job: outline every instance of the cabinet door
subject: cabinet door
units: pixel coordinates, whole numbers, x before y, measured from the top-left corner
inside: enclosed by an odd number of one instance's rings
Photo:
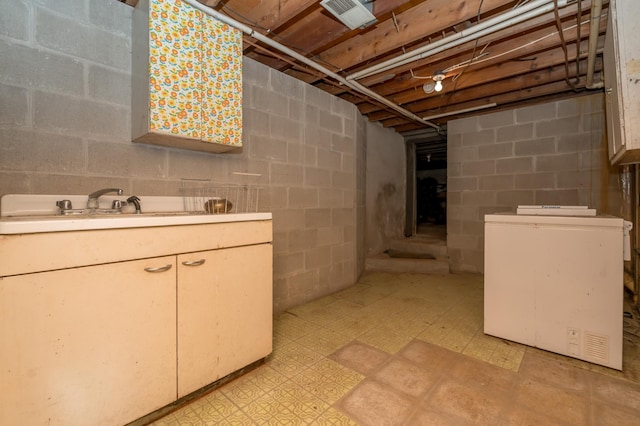
[[[149,112],[149,129],[153,132],[182,136],[200,140],[202,136],[201,116],[202,76],[201,52],[202,48],[202,32],[200,21],[202,13],[185,3],[166,0],[149,0]]]
[[[178,397],[182,397],[243,367],[268,355],[272,349],[272,245],[262,244],[181,255],[178,259]],[[205,261],[199,266],[185,266],[184,262],[199,263]]]
[[[617,25],[616,21],[611,18],[614,13],[609,13],[608,22],[608,30],[605,38],[604,55],[605,105],[608,146],[609,148],[609,157],[612,163],[618,162],[625,151],[625,134],[623,130],[625,123],[624,110],[621,106],[622,100],[622,95],[619,78],[619,61]],[[610,12],[614,6],[610,3]]]
[[[204,141],[234,146],[242,146],[242,32],[207,15],[203,14],[202,20],[203,40],[202,82],[203,86],[202,107],[202,137]]]
[[[0,382],[3,390],[0,394],[0,425],[114,425],[127,423],[175,400],[176,378],[175,317],[175,256],[22,275],[0,279]],[[161,267],[170,264],[171,270],[161,273],[144,272],[146,267]]]

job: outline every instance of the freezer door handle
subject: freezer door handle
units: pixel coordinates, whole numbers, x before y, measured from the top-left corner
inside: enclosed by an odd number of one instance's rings
[[[623,226],[623,258],[626,262],[631,260],[630,235],[630,232],[633,227],[633,223],[625,220]]]

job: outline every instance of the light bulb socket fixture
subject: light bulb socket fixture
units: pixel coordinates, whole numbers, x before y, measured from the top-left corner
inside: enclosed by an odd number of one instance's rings
[[[443,87],[442,82],[444,80],[445,76],[443,72],[441,71],[436,71],[433,76],[433,80],[435,81],[435,91],[438,92],[442,91]]]

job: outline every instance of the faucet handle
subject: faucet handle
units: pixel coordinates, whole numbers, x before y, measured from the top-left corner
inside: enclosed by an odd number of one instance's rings
[[[63,210],[68,210],[72,209],[72,204],[70,200],[66,199],[65,200],[61,200],[56,202],[56,206],[60,208],[60,210],[65,211]]]

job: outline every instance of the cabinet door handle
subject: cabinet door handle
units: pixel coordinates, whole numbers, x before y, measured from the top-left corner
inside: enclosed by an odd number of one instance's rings
[[[167,264],[167,265],[160,267],[148,267],[143,269],[147,272],[153,273],[164,272],[170,270],[172,266],[172,264]]]
[[[199,266],[205,263],[205,259],[199,259],[201,260],[191,261],[186,261],[182,262],[183,265],[188,266]]]

